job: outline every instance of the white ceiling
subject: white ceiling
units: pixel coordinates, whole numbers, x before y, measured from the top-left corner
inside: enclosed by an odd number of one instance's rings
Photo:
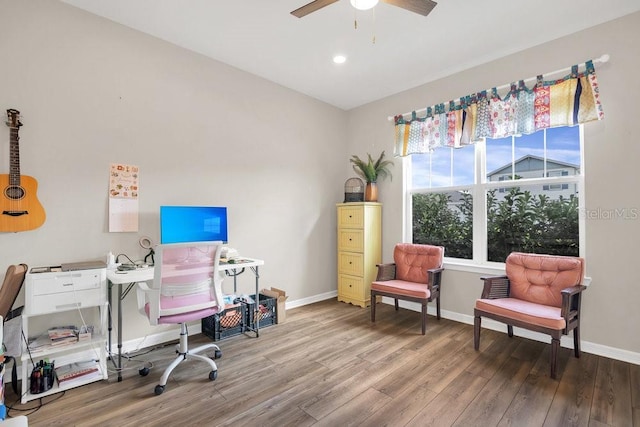
[[[640,10],[640,0],[438,0],[438,5],[427,18],[381,2],[373,11],[355,13],[348,0],[342,0],[302,18],[293,17],[289,12],[311,1],[305,0],[60,0],[90,12],[215,59],[346,110],[580,30]],[[332,57],[339,53],[348,57],[347,62],[338,66],[332,62]],[[358,22],[358,29],[354,29],[354,17]]]

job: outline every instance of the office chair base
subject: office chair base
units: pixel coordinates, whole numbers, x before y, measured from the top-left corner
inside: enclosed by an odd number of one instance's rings
[[[166,385],[161,385],[159,384],[155,386],[154,391],[155,395],[159,395],[163,393],[166,387]],[[209,380],[213,381],[217,379],[218,371],[216,370],[212,370],[209,374]]]
[[[159,384],[155,386],[154,393],[157,395],[163,394],[170,375],[174,368],[175,368],[183,361],[190,359],[198,359],[209,364],[211,370],[208,377],[212,381],[217,378],[217,366],[213,359],[200,353],[210,349],[214,349],[214,358],[218,358],[222,357],[222,353],[217,344],[209,344],[202,345],[191,350],[181,351],[179,350],[184,350],[179,348],[178,355],[165,370],[160,380]],[[184,339],[186,340],[186,335]]]

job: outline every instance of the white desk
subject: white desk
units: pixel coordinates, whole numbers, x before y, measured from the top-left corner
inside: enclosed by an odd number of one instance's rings
[[[118,285],[118,359],[116,363],[111,352],[112,346],[111,336],[112,328],[112,315],[110,309],[108,316],[108,349],[109,355],[118,373],[118,382],[122,381],[121,369],[122,367],[122,301],[136,284],[136,283],[153,281],[154,275],[154,267],[146,267],[128,271],[107,270],[108,298],[110,307],[112,303],[112,289],[114,285]],[[256,298],[259,298],[259,266],[265,265],[263,260],[247,258],[243,258],[240,262],[233,263],[221,262],[217,271],[223,272],[228,276],[233,277],[234,285],[234,293],[237,293],[237,276],[243,273],[246,268],[250,268],[255,277],[255,292]],[[256,322],[255,329],[251,330],[256,333],[256,337],[259,337],[259,322]],[[254,304],[256,312],[253,318],[255,318],[259,303]]]

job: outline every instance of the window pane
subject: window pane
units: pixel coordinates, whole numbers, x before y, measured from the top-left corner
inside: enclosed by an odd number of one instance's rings
[[[467,259],[472,259],[472,225],[473,221],[472,210],[472,196],[467,192],[454,191],[440,193],[413,194],[413,243],[437,245],[445,247],[445,255],[449,257]]]
[[[515,174],[519,179],[534,178],[540,178],[544,176],[544,163],[545,159],[544,140],[544,131],[514,138],[514,152]]]
[[[563,168],[572,170],[569,175],[579,174],[580,164],[580,145],[579,126],[575,127],[567,127],[553,128],[531,134],[511,138],[491,139],[486,140],[486,155],[487,177],[488,181],[495,181],[501,176],[513,176],[517,179],[540,178],[545,177],[545,170],[550,171],[559,170]]]
[[[578,125],[573,127],[562,127],[547,129],[547,157],[549,160],[554,159],[561,162],[569,164],[579,169],[581,167],[580,158],[580,129]]]
[[[412,169],[412,183],[411,188],[416,189],[420,189],[439,188],[453,186],[474,184],[474,146],[466,146],[461,148],[440,147],[429,153],[411,155]]]
[[[504,262],[508,254],[515,251],[556,255],[579,256],[578,193],[575,184],[561,184],[572,190],[568,194],[566,190],[551,192],[543,190],[543,186],[523,186],[506,188],[504,192],[493,190],[487,191],[487,256],[489,261]]]
[[[474,174],[475,155],[473,146],[466,146],[458,149],[452,149],[453,163],[453,185],[458,186],[474,184]]]
[[[513,158],[512,153],[512,140],[511,136],[506,138],[494,139],[486,139],[486,169],[489,180],[497,180],[497,178],[491,178],[505,175],[512,176],[513,171],[511,167]]]

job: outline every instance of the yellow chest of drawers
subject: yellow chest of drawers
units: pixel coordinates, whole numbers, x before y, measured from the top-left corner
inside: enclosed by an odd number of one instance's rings
[[[382,204],[373,202],[357,202],[355,203],[343,203],[337,204],[337,261],[338,283],[338,300],[363,307],[370,305],[370,286],[377,273],[377,266],[381,261],[381,214]]]

